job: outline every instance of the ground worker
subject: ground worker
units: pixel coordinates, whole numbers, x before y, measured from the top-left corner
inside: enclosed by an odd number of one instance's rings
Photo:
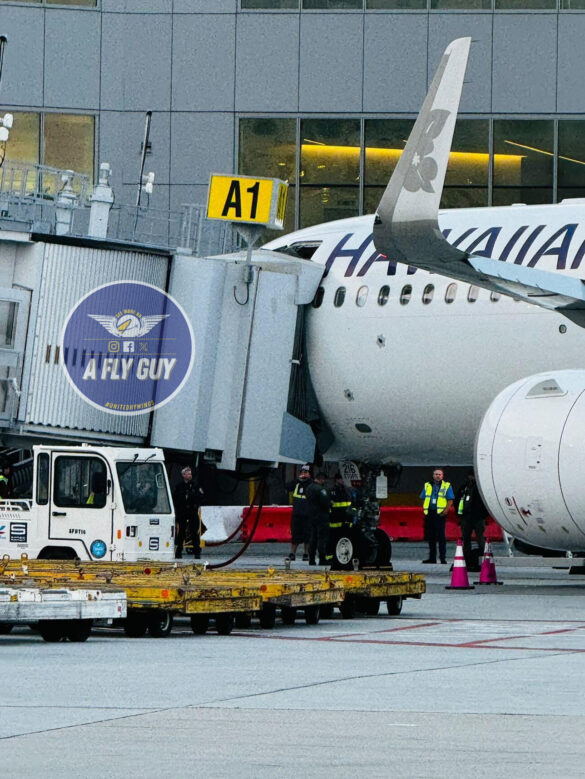
[[[2,466],[2,471],[0,474],[0,500],[8,500],[11,496],[11,486],[10,482],[11,472],[11,465],[5,462]]]
[[[290,560],[295,561],[298,544],[303,544],[304,548],[303,561],[309,561],[309,546],[311,534],[311,528],[308,505],[306,499],[306,492],[308,487],[312,482],[310,469],[310,465],[306,464],[301,467],[299,472],[298,479],[290,482],[285,485],[286,490],[292,493],[292,502],[293,508],[291,522],[291,547],[289,555]]]
[[[353,525],[356,512],[352,507],[352,497],[343,480],[342,474],[339,471],[335,476],[335,483],[330,492],[331,505],[329,521],[329,541],[326,559],[328,564],[333,560],[333,550],[334,540],[338,533],[346,531]]]
[[[484,537],[485,521],[488,513],[480,494],[473,469],[469,469],[465,483],[459,489],[456,500],[457,512],[460,522],[463,546],[463,551],[468,571],[480,571],[479,558],[483,554],[485,543]],[[472,536],[474,532],[478,546],[478,550],[472,550]]]
[[[326,474],[320,471],[307,489],[307,501],[311,523],[311,538],[309,548],[309,565],[316,565],[315,554],[319,553],[319,565],[325,565],[326,563],[329,534],[329,523],[331,499],[325,486]]]
[[[193,479],[193,470],[189,465],[181,470],[182,481],[177,484],[173,491],[173,498],[176,520],[176,548],[175,555],[179,560],[182,556],[183,548],[187,527],[189,527],[193,548],[194,558],[199,559],[201,555],[200,540],[201,533],[204,532],[199,513],[200,507],[203,501],[203,491],[199,485],[197,478]]]
[[[444,472],[440,469],[434,469],[431,482],[426,482],[419,496],[423,501],[423,509],[425,520],[425,536],[429,546],[429,557],[422,563],[437,563],[436,548],[438,542],[440,560],[441,564],[446,564],[446,547],[445,526],[447,514],[453,503],[455,497],[450,483],[444,480]]]

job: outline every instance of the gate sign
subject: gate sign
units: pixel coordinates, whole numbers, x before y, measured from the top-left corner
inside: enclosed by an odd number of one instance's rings
[[[216,174],[212,174],[210,180],[207,209],[207,218],[234,222],[254,224],[274,229],[283,229],[288,188],[288,184],[280,179],[266,178],[253,178]]]
[[[159,288],[142,282],[123,281],[104,285],[93,290],[77,303],[68,316],[63,330],[60,354],[61,362],[71,386],[91,405],[108,413],[125,415],[147,413],[163,405],[179,392],[190,373],[194,358],[194,339],[191,326],[179,304]]]

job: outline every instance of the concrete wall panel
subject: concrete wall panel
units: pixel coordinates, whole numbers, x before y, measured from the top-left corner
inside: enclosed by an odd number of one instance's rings
[[[418,111],[426,93],[427,25],[427,17],[420,15],[397,15],[378,14],[366,16],[365,25],[364,84],[363,111],[368,112],[395,112]]]
[[[567,112],[583,114],[585,103],[585,63],[583,55],[583,42],[585,38],[585,15],[570,14],[559,18],[558,61],[558,97],[557,110],[562,113]]]
[[[363,15],[351,14],[326,14],[313,13],[301,15],[300,64],[300,110],[310,112],[356,112],[362,110],[363,38]]]
[[[3,68],[1,100],[3,105],[16,106],[40,106],[43,102],[43,62],[44,40],[44,12],[39,8],[10,7],[10,10],[3,8],[1,17],[2,27],[1,32],[9,39],[5,49]],[[26,58],[22,56],[26,51]],[[26,67],[22,66],[26,61]]]
[[[44,80],[45,106],[59,108],[95,109],[99,102],[100,64],[100,16],[95,13],[52,9],[46,12],[45,59]]]
[[[231,113],[177,113],[173,115],[171,142],[171,179],[174,184],[189,184],[208,185],[210,173],[231,173],[233,168],[234,117]]]
[[[215,111],[234,110],[235,48],[235,17],[221,14],[202,14],[176,16],[173,32],[173,81],[172,110],[211,110]]]
[[[238,18],[237,33],[236,83],[236,111],[298,111],[298,63],[299,21],[297,15],[244,14]]]
[[[551,112],[555,110],[556,100],[557,42],[557,14],[503,14],[494,16],[493,71],[493,87],[492,108],[493,112],[525,113]]]
[[[145,110],[168,110],[170,102],[170,88],[171,34],[172,18],[170,14],[103,14],[102,60],[102,107],[114,110],[140,111]]]

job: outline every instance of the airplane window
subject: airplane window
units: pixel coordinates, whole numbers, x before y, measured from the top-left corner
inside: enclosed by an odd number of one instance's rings
[[[432,301],[434,293],[434,285],[430,284],[425,286],[423,293],[422,300],[423,304],[428,304]]]
[[[400,296],[400,304],[405,305],[409,303],[412,295],[412,285],[405,285],[402,289]]]
[[[334,299],[334,307],[338,307],[342,306],[345,299],[346,289],[345,287],[339,287],[336,291]]]
[[[473,303],[477,301],[479,294],[479,287],[472,285],[469,289],[467,298],[469,303]]]
[[[445,303],[449,304],[453,303],[456,297],[457,289],[457,283],[452,283],[447,286],[445,294]]]
[[[364,285],[359,288],[356,297],[356,305],[359,307],[363,307],[366,302],[368,294],[368,287]]]
[[[324,290],[323,286],[320,286],[317,291],[313,300],[312,304],[313,308],[319,308],[322,303],[324,295]]]
[[[390,292],[390,288],[387,284],[381,287],[378,296],[378,304],[383,307],[388,301]]]
[[[501,294],[496,292],[492,292],[490,295],[490,301],[492,302],[496,302],[500,300],[501,296]]]

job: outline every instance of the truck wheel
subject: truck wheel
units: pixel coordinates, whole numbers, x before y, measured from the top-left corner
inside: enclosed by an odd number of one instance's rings
[[[403,598],[402,594],[397,596],[393,596],[387,599],[387,608],[389,616],[396,616],[401,614],[403,602]]]
[[[123,619],[123,628],[126,636],[133,638],[140,638],[145,635],[148,625],[146,616],[143,614],[130,611],[124,621]]]
[[[320,615],[320,609],[319,605],[311,605],[304,608],[305,614],[305,621],[307,625],[315,625],[319,623]]]
[[[220,613],[215,616],[215,621],[217,633],[220,635],[228,635],[232,632],[234,625],[234,617],[233,613]]]
[[[55,643],[64,640],[66,636],[67,625],[61,620],[41,620],[38,624],[38,631],[45,642]]]
[[[343,602],[339,605],[339,609],[341,614],[344,619],[354,619],[356,610],[354,598],[346,596]]]
[[[286,606],[281,607],[281,612],[282,622],[286,625],[294,625],[297,615],[297,609],[294,607]]]
[[[168,637],[172,631],[173,621],[173,614],[168,611],[161,611],[153,614],[149,617],[148,624],[148,628],[150,636],[156,638],[161,638]]]
[[[9,634],[12,630],[14,625],[11,623],[0,623],[0,635],[5,635]]]
[[[274,627],[276,620],[276,611],[275,607],[269,604],[265,604],[262,608],[259,615],[259,619],[261,627],[265,629],[271,629]]]
[[[93,621],[90,619],[83,619],[79,620],[70,620],[66,629],[66,636],[69,641],[74,642],[85,642],[91,634]]]
[[[190,620],[193,633],[197,635],[204,635],[207,631],[209,624],[209,614],[192,614]]]
[[[239,612],[241,613],[236,613],[235,618],[235,626],[238,628],[250,628],[252,620],[252,615],[248,612]]]
[[[391,560],[392,548],[391,540],[384,530],[377,527],[374,533],[377,543],[377,554],[375,564],[378,567],[385,567],[389,565]]]

